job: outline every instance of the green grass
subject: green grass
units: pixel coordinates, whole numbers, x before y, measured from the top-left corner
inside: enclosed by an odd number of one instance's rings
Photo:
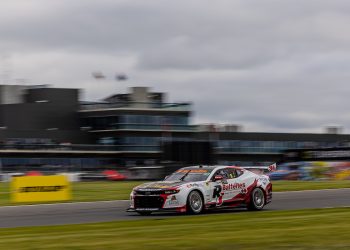
[[[236,212],[198,216],[178,216],[171,218],[130,221],[75,225],[19,228],[13,229],[0,229],[1,249],[117,249],[138,249],[149,250],[196,249],[207,250],[218,249],[287,249],[306,249],[310,250],[335,249],[350,249],[350,208],[339,208],[337,209],[320,209],[288,211]]]
[[[82,201],[103,200],[122,200],[129,199],[130,193],[132,188],[144,182],[136,181],[130,181],[110,182],[104,181],[106,182],[85,182],[73,183],[72,190],[73,188],[73,199],[76,201]]]
[[[136,181],[130,181],[112,182],[102,181],[100,182],[81,182],[72,184],[73,196],[73,201],[90,201],[113,200],[120,200],[129,199],[129,195],[132,188],[144,182]],[[273,192],[285,191],[306,190],[312,190],[332,188],[350,188],[350,181],[273,181]],[[8,193],[9,189],[9,183],[0,183],[0,205],[15,205],[10,202],[10,197]]]
[[[136,181],[124,181],[116,182],[100,181],[98,182],[80,182],[72,183],[73,199],[72,201],[78,202],[87,201],[117,200],[123,200],[128,199],[132,188],[144,182]],[[17,205],[22,203],[15,204],[10,202],[9,183],[0,183],[0,205]],[[28,204],[27,202],[22,204]]]

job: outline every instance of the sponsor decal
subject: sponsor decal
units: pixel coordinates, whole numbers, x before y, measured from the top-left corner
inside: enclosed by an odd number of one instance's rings
[[[233,190],[245,188],[245,183],[231,183],[229,184],[224,184],[223,186],[223,190],[225,191],[229,190]]]
[[[222,189],[221,185],[217,185],[214,187],[213,196],[211,197],[216,198],[217,198],[221,196],[221,193]]]
[[[188,173],[186,172],[195,173],[206,173],[210,172],[206,169],[190,169],[192,170],[186,169],[180,169],[175,172],[180,173]]]
[[[136,208],[135,211],[157,211],[160,209],[156,208]]]
[[[175,195],[173,196],[172,196],[168,203],[170,207],[171,206],[175,206],[179,205],[179,203]]]
[[[247,194],[248,190],[245,188],[243,189],[242,190],[241,188],[240,193],[244,195]]]
[[[216,185],[214,188],[213,194],[213,198],[216,198],[216,205],[219,206],[223,204],[223,194],[221,185]]]
[[[199,185],[195,183],[190,183],[192,184],[187,184],[186,187],[188,188],[195,187],[199,187]]]
[[[31,187],[23,187],[19,188],[18,192],[20,193],[31,192],[56,192],[61,190],[67,187],[65,186],[33,186]]]
[[[261,181],[263,185],[267,185],[268,181],[268,179],[264,177],[260,177],[259,180],[260,181]]]
[[[179,202],[177,201],[169,201],[169,206],[178,206],[179,204]]]
[[[169,183],[165,182],[154,182],[150,183],[147,183],[139,186],[138,189],[152,189],[152,191],[160,191],[158,190],[153,190],[156,189],[161,189],[170,188],[178,186],[179,182],[176,183],[174,182]]]
[[[167,185],[163,185],[159,184],[159,186],[157,183],[156,185],[152,185],[152,187],[157,188],[163,189],[164,188],[168,188],[172,186]]]

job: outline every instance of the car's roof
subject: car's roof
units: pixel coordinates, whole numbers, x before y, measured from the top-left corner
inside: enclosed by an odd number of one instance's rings
[[[197,166],[192,166],[181,168],[181,169],[185,170],[198,169],[202,169],[211,170],[223,168],[237,168],[241,169],[238,167],[233,166],[229,166],[213,165],[199,165]]]
[[[219,166],[213,166],[203,165],[199,165],[197,166],[192,166],[181,168],[182,169],[189,169],[187,170],[194,169],[203,169],[212,170],[217,168]]]

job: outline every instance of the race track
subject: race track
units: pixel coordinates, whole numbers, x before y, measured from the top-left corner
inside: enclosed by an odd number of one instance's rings
[[[52,225],[85,223],[114,221],[123,220],[130,220],[150,218],[160,218],[180,216],[185,215],[168,214],[157,214],[149,216],[140,216],[134,213],[128,213],[125,211],[128,206],[128,201],[104,201],[100,202],[67,203],[42,205],[12,206],[0,207],[0,228],[5,228],[27,226]],[[273,193],[273,199],[271,203],[265,207],[265,210],[280,210],[295,209],[318,208],[350,206],[350,189],[336,189],[332,190],[307,191],[285,192],[277,192]],[[234,213],[247,211],[244,209],[236,209],[228,211]],[[201,216],[206,216],[217,213],[221,213],[225,211],[217,211],[207,213]]]

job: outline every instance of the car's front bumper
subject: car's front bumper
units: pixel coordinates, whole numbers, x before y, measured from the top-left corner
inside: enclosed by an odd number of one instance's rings
[[[173,194],[168,195],[163,194],[159,195],[148,195],[150,196],[142,195],[133,195],[131,196],[129,209],[126,211],[133,212],[156,212],[167,211],[186,212],[186,202],[181,196]]]

